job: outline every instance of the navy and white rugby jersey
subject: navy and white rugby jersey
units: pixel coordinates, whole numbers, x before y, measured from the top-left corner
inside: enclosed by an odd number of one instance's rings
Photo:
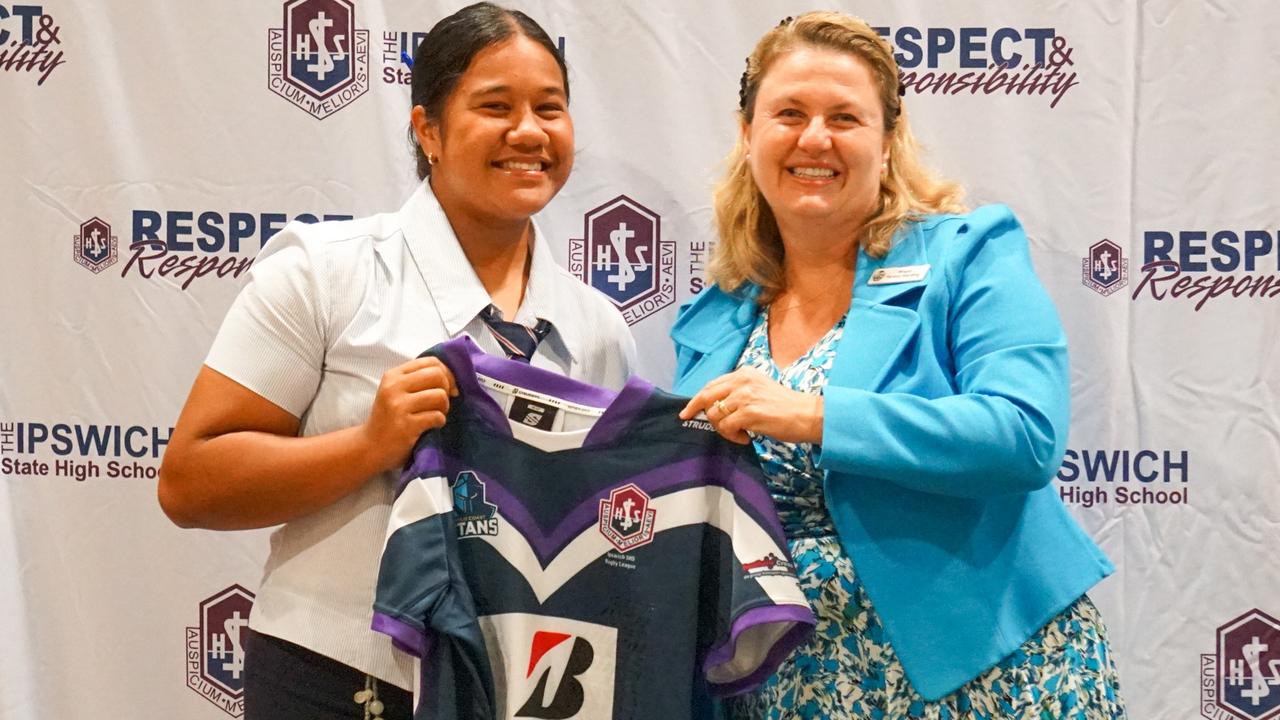
[[[725,696],[758,685],[812,628],[814,617],[796,581],[774,507],[750,448],[723,441],[705,421],[677,418],[684,401],[633,377],[618,394],[517,362],[485,355],[465,336],[431,349],[452,370],[460,391],[442,428],[424,434],[415,447],[393,509],[379,574],[373,627],[422,660],[415,716],[418,720],[502,719],[679,720],[688,718],[699,686]]]

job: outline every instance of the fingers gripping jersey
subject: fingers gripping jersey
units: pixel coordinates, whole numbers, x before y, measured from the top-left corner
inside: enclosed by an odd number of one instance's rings
[[[680,720],[690,717],[696,681],[723,695],[744,691],[760,683],[812,628],[814,618],[796,581],[774,508],[750,449],[723,441],[705,421],[679,421],[683,401],[634,378],[616,394],[526,365],[484,355],[465,336],[431,350],[449,366],[460,386],[445,425],[419,439],[394,505],[377,587],[374,628],[390,635],[399,647],[422,658],[417,718]]]

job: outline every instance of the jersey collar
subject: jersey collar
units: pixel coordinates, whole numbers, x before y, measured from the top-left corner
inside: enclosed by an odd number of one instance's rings
[[[605,409],[583,441],[582,448],[610,444],[621,438],[655,390],[651,384],[636,375],[630,377],[620,391],[615,392],[570,378],[557,373],[484,353],[467,335],[439,344],[426,353],[440,357],[454,375],[460,394],[474,413],[498,435],[513,437],[508,419],[502,409],[482,386],[475,375],[479,373],[498,381],[575,403]]]

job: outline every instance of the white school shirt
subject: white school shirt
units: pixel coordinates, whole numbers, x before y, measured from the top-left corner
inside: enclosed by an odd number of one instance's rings
[[[249,280],[229,310],[204,364],[302,419],[300,435],[316,435],[358,425],[366,419],[383,373],[438,343],[466,333],[488,354],[504,355],[478,314],[492,302],[465,256],[428,183],[424,181],[399,212],[346,221],[287,225],[263,247],[252,267]],[[370,630],[376,577],[398,473],[392,470],[370,478],[362,487],[329,506],[281,526],[271,536],[270,553],[249,623],[254,630],[292,642],[403,688],[412,688],[412,662],[383,635]],[[614,390],[621,388],[635,366],[635,346],[625,322],[609,301],[558,266],[535,226],[530,272],[523,300],[514,320],[532,327],[542,317],[555,327],[536,351],[531,364]]]

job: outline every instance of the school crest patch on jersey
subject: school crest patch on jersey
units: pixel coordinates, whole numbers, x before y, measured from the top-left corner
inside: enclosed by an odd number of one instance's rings
[[[625,553],[651,542],[653,538],[656,511],[648,507],[650,499],[646,493],[634,484],[629,484],[611,491],[609,499],[600,501],[600,531],[619,552]]]

